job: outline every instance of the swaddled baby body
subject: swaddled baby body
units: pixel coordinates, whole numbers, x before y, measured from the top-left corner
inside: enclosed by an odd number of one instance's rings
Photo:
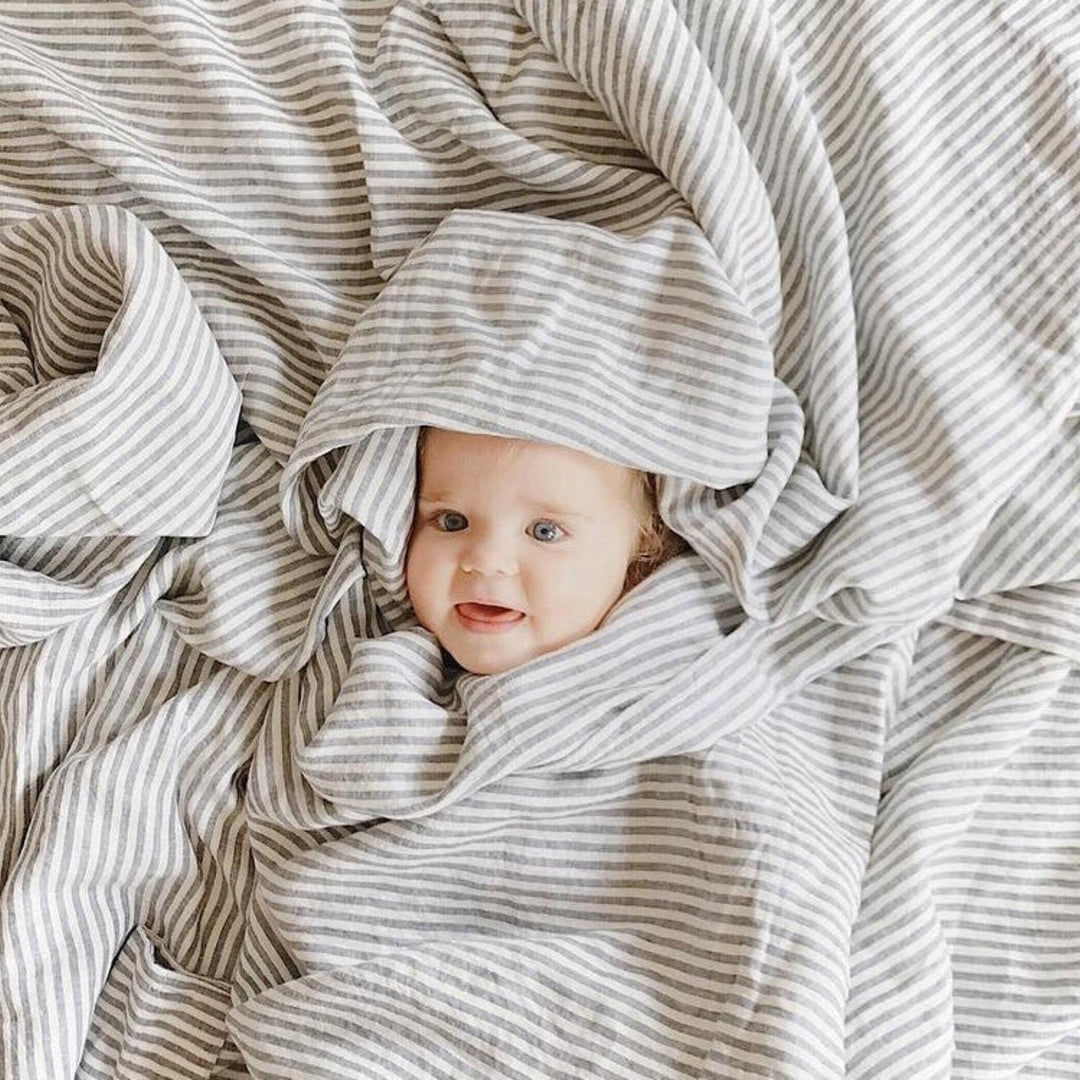
[[[580,639],[600,626],[619,598],[680,547],[682,542],[662,523],[656,508],[655,481],[651,475],[556,444],[430,428],[421,430],[418,459],[417,499],[406,564],[406,584],[417,618],[462,668],[477,674],[496,674]]]

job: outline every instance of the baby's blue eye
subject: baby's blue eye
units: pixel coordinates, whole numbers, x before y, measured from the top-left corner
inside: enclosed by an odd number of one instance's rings
[[[443,511],[436,515],[436,524],[439,529],[446,532],[453,532],[460,531],[467,527],[468,523],[467,518],[461,513],[454,511]]]
[[[550,543],[558,540],[561,536],[563,531],[560,526],[553,522],[545,520],[541,520],[534,523],[529,529],[529,533],[533,538],[546,543]]]

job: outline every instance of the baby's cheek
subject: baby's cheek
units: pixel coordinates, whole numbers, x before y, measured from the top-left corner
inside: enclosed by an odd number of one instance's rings
[[[560,579],[558,590],[560,595],[558,606],[566,619],[577,623],[598,622],[611,599],[612,588],[617,584],[611,570],[610,563],[598,563],[577,565]]]
[[[415,577],[416,572],[415,569],[414,545],[410,544],[406,554],[405,567],[405,578],[406,588],[411,600],[414,587]]]

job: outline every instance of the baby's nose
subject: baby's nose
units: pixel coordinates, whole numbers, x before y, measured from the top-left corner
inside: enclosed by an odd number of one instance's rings
[[[490,576],[503,575],[512,575],[517,573],[517,559],[514,545],[504,538],[489,534],[477,534],[462,553],[460,561],[461,569],[467,573],[476,573]]]

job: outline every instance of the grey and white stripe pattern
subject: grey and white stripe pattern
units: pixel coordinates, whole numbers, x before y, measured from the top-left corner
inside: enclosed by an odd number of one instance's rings
[[[9,389],[0,412],[0,452],[6,465],[0,484],[0,532],[23,537],[164,535],[201,536],[210,530],[220,481],[229,459],[239,397],[214,340],[175,267],[144,226],[130,215],[113,207],[73,207],[4,229],[0,252],[5,271],[3,302],[8,322],[7,349],[1,359]],[[131,395],[138,395],[139,409],[131,409]]]
[[[4,1078],[585,1077],[1074,1078],[1080,1071],[1080,416],[1078,390],[1080,10],[1054,0],[998,4],[789,0],[399,0],[152,0],[138,5],[7,0],[0,19],[0,1068]],[[452,679],[431,637],[414,625],[401,580],[418,423],[561,441],[662,473],[662,511],[694,546],[628,595],[602,632],[502,677]]]

